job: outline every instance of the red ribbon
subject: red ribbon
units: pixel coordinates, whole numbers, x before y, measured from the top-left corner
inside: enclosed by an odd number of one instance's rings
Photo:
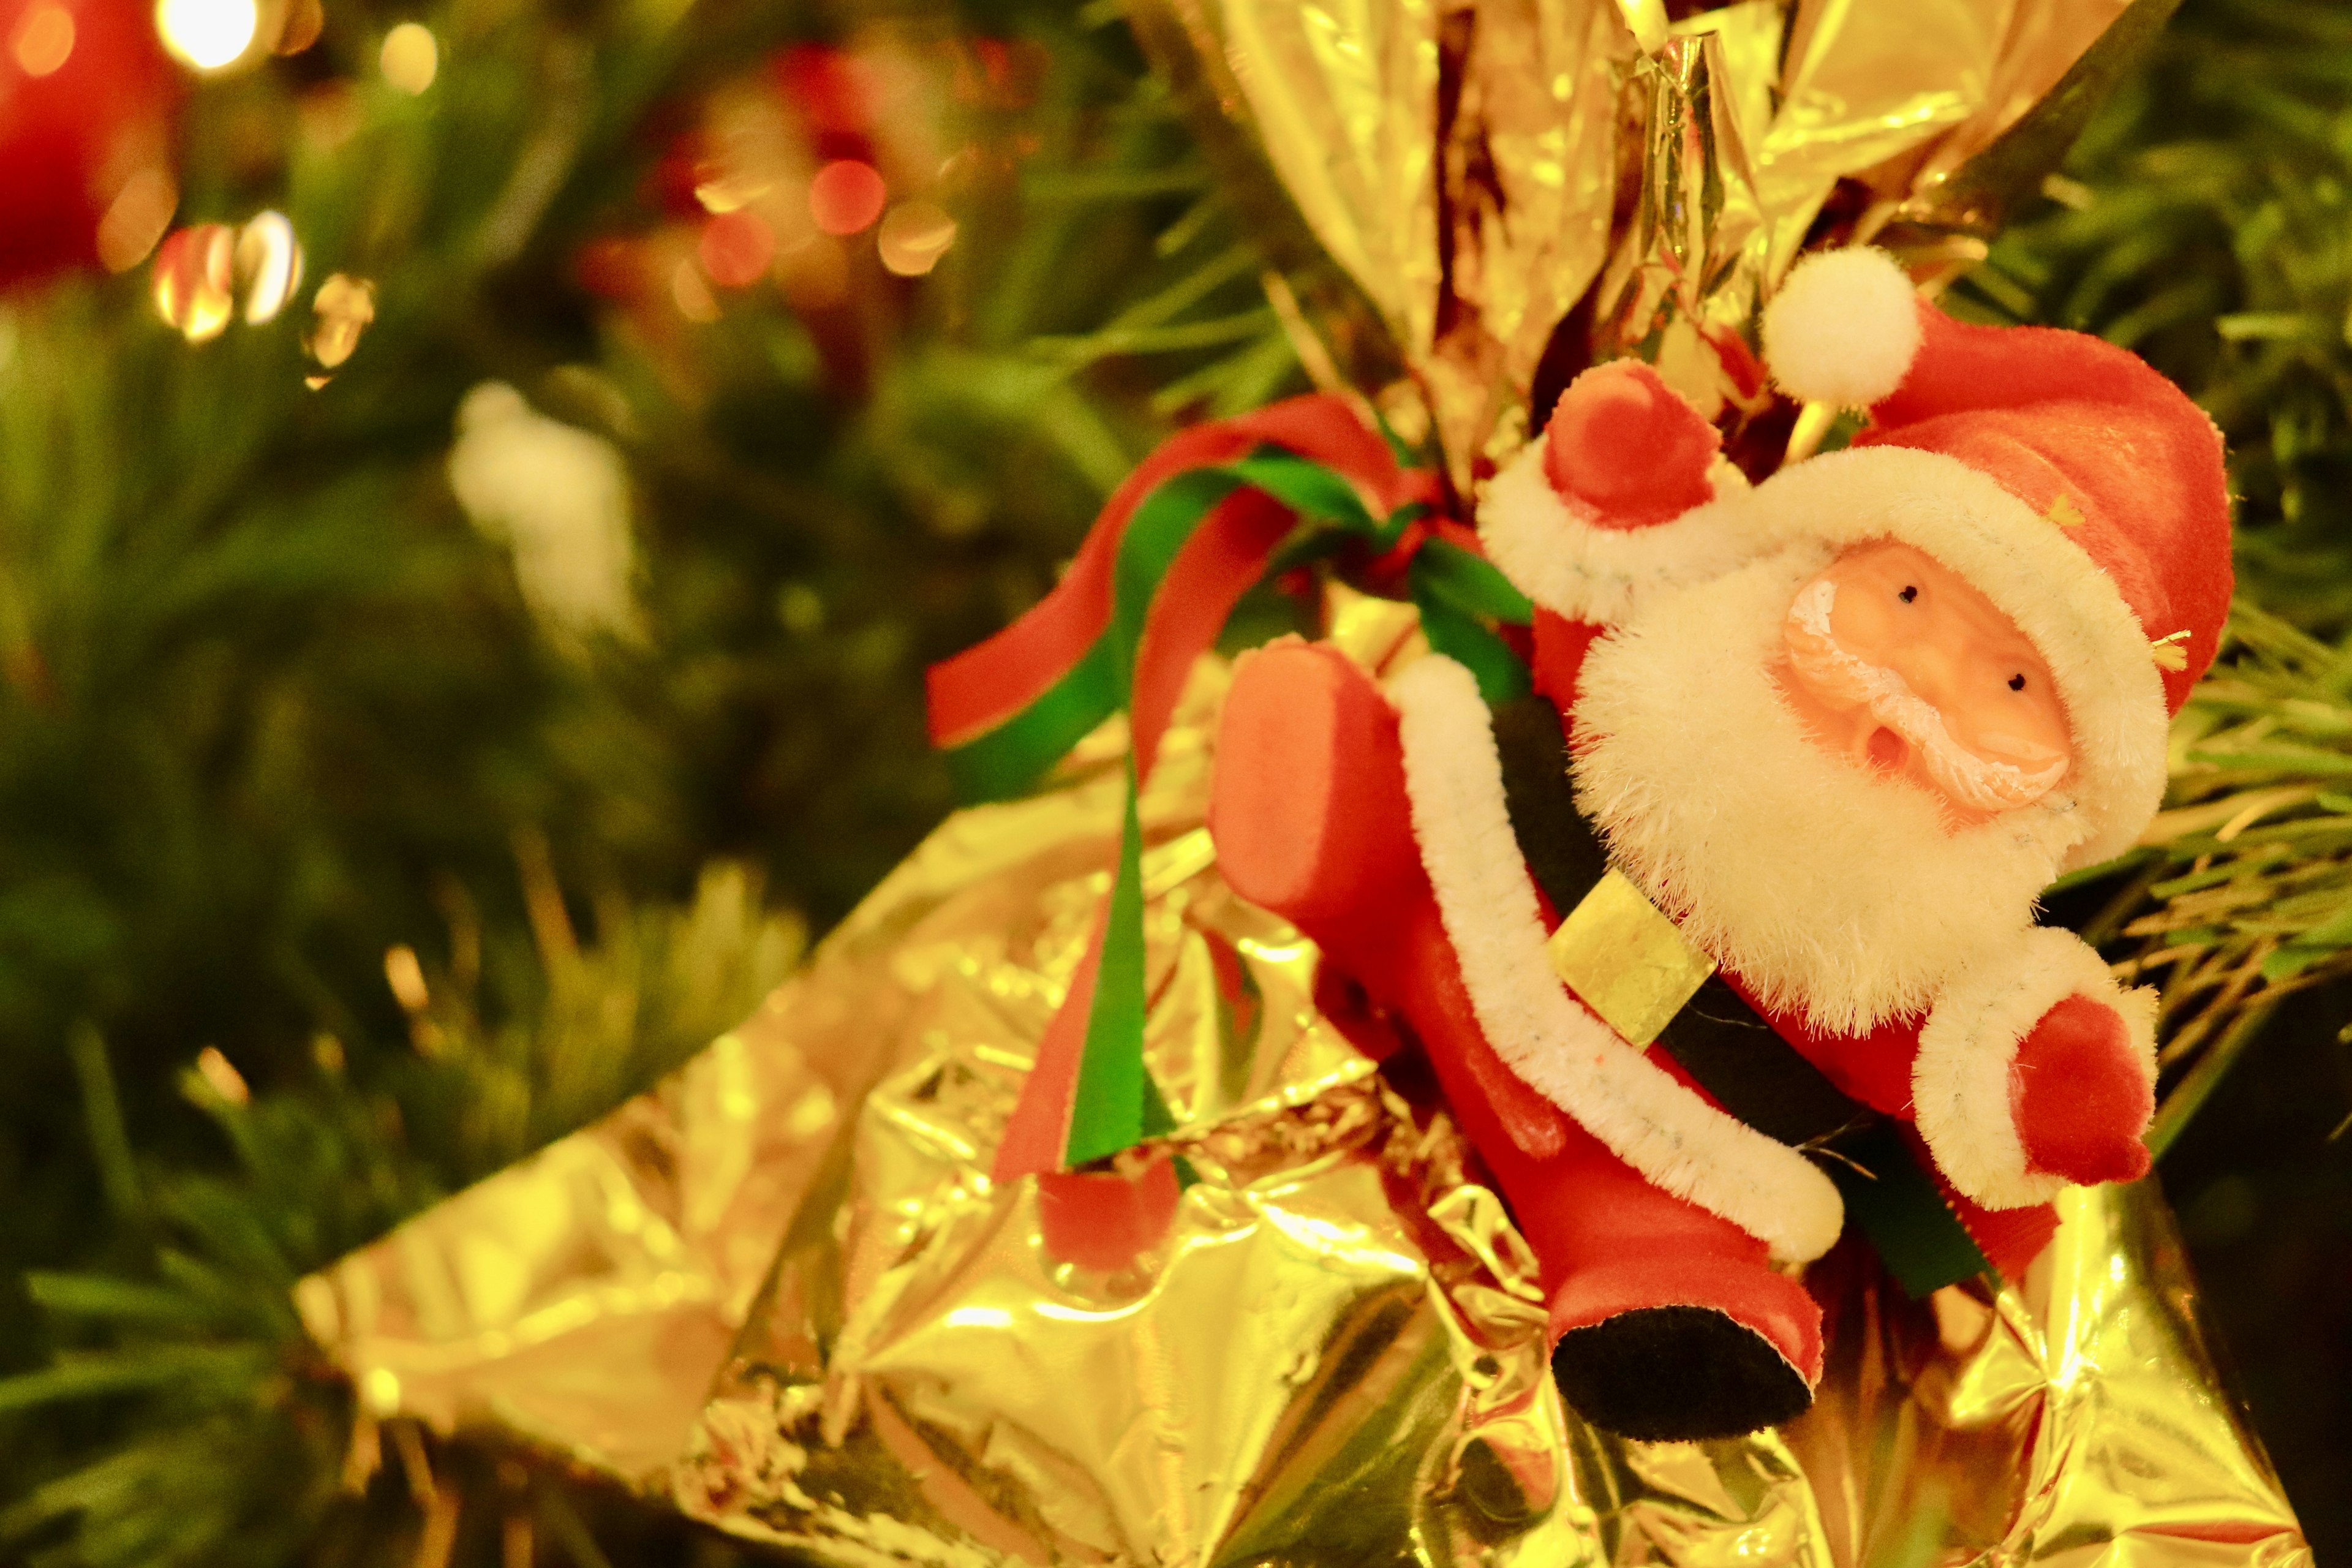
[[[1381,516],[1411,500],[1430,499],[1435,480],[1426,470],[1402,468],[1382,437],[1366,426],[1345,399],[1320,394],[1294,398],[1233,419],[1208,423],[1177,433],[1157,449],[1113,492],[1062,581],[1017,621],[990,639],[929,668],[927,679],[931,739],[941,749],[961,745],[1034,701],[1086,655],[1109,625],[1118,548],[1133,510],[1160,485],[1181,471],[1237,460],[1264,444],[1284,447],[1348,477],[1370,493]],[[1176,658],[1178,688],[1194,656],[1213,643],[1218,627],[1212,626],[1195,647],[1181,651],[1170,644],[1160,658]],[[1136,684],[1140,690],[1147,674],[1139,668]],[[1164,591],[1161,602],[1179,596]]]

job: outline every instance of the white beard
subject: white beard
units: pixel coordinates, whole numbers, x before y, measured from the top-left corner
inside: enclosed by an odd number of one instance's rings
[[[1917,786],[1880,778],[1817,745],[1769,673],[1782,654],[1781,628],[1796,592],[1829,563],[1827,546],[1796,546],[1700,585],[1655,595],[1589,652],[1574,709],[1576,797],[1608,843],[1614,861],[1769,1010],[1798,1012],[1822,1029],[1850,1034],[1927,1007],[1950,975],[2031,925],[2035,900],[2093,826],[2065,787],[1976,826],[1949,832],[1935,800]]]

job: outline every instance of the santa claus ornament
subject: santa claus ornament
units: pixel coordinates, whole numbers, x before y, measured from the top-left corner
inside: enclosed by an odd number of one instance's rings
[[[1959,325],[1920,300],[1890,258],[1852,249],[1801,263],[1765,315],[1764,353],[1783,392],[1869,412],[1856,440],[1751,485],[1718,452],[1715,429],[1638,362],[1598,365],[1570,386],[1542,435],[1486,488],[1473,539],[1429,515],[1429,492],[1330,404],[1286,405],[1150,467],[1038,613],[934,676],[935,724],[971,772],[1048,745],[1107,705],[1135,708],[1137,777],[1151,765],[1150,701],[1270,557],[1300,558],[1292,516],[1402,563],[1434,650],[1382,686],[1333,649],[1293,639],[1244,657],[1223,711],[1210,826],[1226,880],[1313,940],[1371,1037],[1415,1039],[1540,1262],[1559,1391],[1591,1423],[1638,1438],[1727,1436],[1801,1414],[1822,1371],[1822,1317],[1802,1276],[1852,1222],[1914,1294],[1984,1272],[2017,1276],[2051,1238],[2061,1189],[2143,1175],[2155,1070],[2153,992],[2123,990],[2079,938],[2033,923],[2041,889],[2131,845],[2159,805],[2168,719],[2215,654],[2231,592],[2228,503],[2219,435],[2181,392],[2124,350],[2073,331]],[[1154,1132],[1156,1094],[1140,1066],[1130,843],[1087,961],[1034,1068],[997,1172],[1064,1183]],[[1149,1229],[1182,1173],[1128,1163],[1122,1198],[1071,1223],[1097,1254]],[[1531,621],[1531,637],[1497,637],[1492,622]]]

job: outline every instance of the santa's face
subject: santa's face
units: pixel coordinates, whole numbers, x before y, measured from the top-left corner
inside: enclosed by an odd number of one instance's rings
[[[1952,827],[1974,826],[2040,799],[2063,780],[2072,761],[2072,742],[2055,683],[2039,653],[2011,619],[1967,581],[1911,544],[1882,540],[1851,548],[1798,592],[1783,626],[1785,660],[1776,673],[1784,695],[1815,741],[1832,752],[1931,795]]]
[[[1795,545],[1704,584],[1654,595],[1590,651],[1574,712],[1576,793],[1622,868],[1768,1006],[1801,1011],[1825,1029],[1857,1029],[1926,1006],[1952,973],[2030,925],[2035,899],[2092,828],[2068,788],[2069,731],[2042,663],[2000,616],[1923,555],[1874,543],[1843,555],[1828,545]],[[1925,603],[1948,612],[1906,632],[1900,615]],[[1830,602],[1803,602],[1827,584]]]

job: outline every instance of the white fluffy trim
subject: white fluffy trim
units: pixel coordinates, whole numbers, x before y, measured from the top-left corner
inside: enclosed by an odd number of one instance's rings
[[[2021,1044],[2042,1016],[2059,1002],[2077,993],[2106,1005],[2121,1015],[2145,1073],[2152,1079],[2156,1067],[2154,1026],[2157,993],[2150,987],[2121,992],[2100,956],[2069,931],[2037,928],[1970,966],[1945,990],[1922,1030],[1913,1083],[1917,1128],[1954,1187],[1988,1208],[2014,1208],[2049,1202],[2068,1184],[2058,1175],[2029,1171],[2011,1100],[2011,1070]]]
[[[1571,620],[1614,626],[1652,591],[1705,581],[1732,568],[1751,556],[1753,531],[1738,507],[1749,489],[1744,476],[1728,462],[1718,461],[1710,476],[1717,500],[1665,522],[1634,529],[1608,528],[1557,493],[1543,468],[1549,433],[1530,444],[1488,484],[1477,511],[1480,540],[1496,565],[1537,604]]]
[[[1433,656],[1412,664],[1394,681],[1413,829],[1479,1025],[1496,1053],[1514,1071],[1652,1182],[1759,1237],[1782,1262],[1807,1262],[1829,1248],[1843,1226],[1843,1205],[1830,1180],[1800,1154],[1706,1103],[1583,1008],[1551,973],[1537,897],[1510,826],[1490,721],[1471,674],[1450,659]]]
[[[1590,648],[1574,709],[1576,799],[1604,837],[1614,862],[1769,1010],[1799,1010],[1816,1026],[1837,1033],[1865,1032],[1888,1018],[1924,1011],[1970,955],[2004,947],[2031,925],[2033,901],[2084,834],[2088,821],[2063,788],[1976,826],[1948,828],[1928,792],[1885,780],[1815,742],[1773,678],[1790,600],[1827,563],[1834,548],[1811,541],[1791,545],[1712,582],[1660,597]]]
[[[1917,297],[1911,279],[1888,254],[1872,247],[1848,247],[1817,253],[1801,260],[1781,284],[1765,310],[1761,328],[1767,363],[1775,382],[1792,397],[1853,408],[1865,407],[1895,393],[1906,377],[1923,340]]]
[[[1802,541],[1837,546],[1890,538],[1913,544],[1969,581],[2013,620],[2043,657],[2057,682],[2074,743],[2074,769],[2063,787],[2093,826],[2061,869],[2104,862],[2129,847],[2158,809],[2165,784],[2168,709],[2146,632],[2111,579],[2060,525],[2037,514],[1988,476],[1946,455],[1876,445],[1816,457],[1783,470],[1754,489],[1739,508],[1763,549]]]

